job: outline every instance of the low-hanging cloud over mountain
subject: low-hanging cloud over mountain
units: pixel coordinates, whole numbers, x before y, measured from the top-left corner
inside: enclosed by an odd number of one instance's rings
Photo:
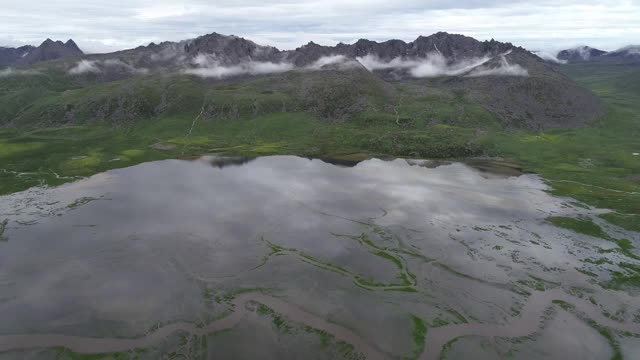
[[[186,68],[181,72],[207,78],[218,78],[218,79],[235,76],[244,75],[256,75],[287,72],[294,69],[294,65],[289,63],[283,62],[278,63],[274,62],[267,62],[245,61],[229,65],[224,64],[214,56],[203,54],[198,54],[191,62],[192,67]]]
[[[342,55],[331,55],[329,56],[325,56],[320,58],[311,64],[305,67],[304,69],[307,70],[317,71],[329,68],[336,68],[342,70],[356,67],[361,65],[355,60]]]
[[[546,51],[532,51],[532,52],[543,60],[559,64],[565,64],[569,61],[563,59],[559,59],[556,54],[551,53]]]
[[[187,67],[182,70],[183,73],[206,78],[217,78],[219,79],[242,75],[261,75],[287,72],[292,70],[307,71],[321,71],[329,68],[343,70],[360,66],[358,62],[343,55],[337,55],[325,56],[306,66],[296,67],[293,63],[285,61],[280,62],[258,61],[242,61],[236,64],[224,64],[214,56],[205,54],[198,54],[190,63]]]
[[[485,66],[494,58],[488,56],[477,58],[468,59],[460,61],[448,62],[444,56],[436,52],[427,55],[427,57],[422,59],[411,59],[395,58],[389,61],[385,61],[373,55],[369,55],[362,57],[358,57],[357,60],[370,71],[383,70],[392,70],[403,69],[407,70],[410,75],[417,78],[427,78],[445,76],[487,76],[491,75],[496,76],[528,76],[527,70],[516,64],[510,64],[506,58],[509,53],[499,55],[499,62],[497,67],[489,67]]]

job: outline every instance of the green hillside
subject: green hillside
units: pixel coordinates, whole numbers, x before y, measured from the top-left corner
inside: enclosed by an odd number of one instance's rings
[[[626,214],[640,214],[640,157],[632,154],[640,152],[640,71],[632,67],[596,65],[567,65],[562,70],[583,85],[595,91],[607,103],[608,113],[589,127],[566,130],[552,130],[541,133],[508,127],[472,94],[442,86],[437,82],[386,82],[366,71],[301,73],[296,72],[232,81],[213,82],[181,74],[140,76],[102,84],[90,78],[72,78],[53,70],[27,75],[4,77],[0,83],[0,193],[20,191],[37,184],[59,184],[75,178],[155,159],[195,156],[206,153],[246,155],[291,154],[314,157],[341,157],[364,153],[376,156],[455,158],[485,155],[508,157],[519,162],[528,170],[539,173],[549,180],[558,194],[566,194],[593,205],[612,208]],[[634,223],[626,216],[609,217],[618,224]]]

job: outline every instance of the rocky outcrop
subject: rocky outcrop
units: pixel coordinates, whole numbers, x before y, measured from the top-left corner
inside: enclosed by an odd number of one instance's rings
[[[0,47],[0,67],[12,66],[15,65],[22,59],[35,49],[35,46],[27,45],[16,48]]]

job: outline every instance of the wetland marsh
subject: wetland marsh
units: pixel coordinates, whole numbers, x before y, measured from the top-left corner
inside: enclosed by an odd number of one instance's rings
[[[589,358],[637,357],[640,338],[640,306],[638,292],[640,234],[607,223],[601,216],[610,212],[551,194],[551,189],[538,175],[485,170],[493,166],[422,160],[366,160],[349,167],[293,156],[230,159],[210,155],[196,160],[163,160],[112,170],[56,187],[37,187],[0,197],[0,219],[4,241],[0,243],[0,359],[29,358],[41,359],[214,358],[412,359],[517,358],[548,358],[549,354]]]

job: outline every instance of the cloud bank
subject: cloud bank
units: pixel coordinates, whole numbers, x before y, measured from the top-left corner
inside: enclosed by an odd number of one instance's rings
[[[0,78],[14,76],[19,76],[36,75],[40,73],[36,70],[18,70],[11,68],[8,68],[0,70]]]
[[[75,66],[70,69],[69,69],[68,73],[71,74],[76,75],[88,73],[97,73],[101,72],[101,69],[97,66],[95,61],[84,60],[80,60]]]
[[[511,52],[499,55],[499,61],[498,66],[492,67],[485,67],[493,58],[489,57],[475,58],[451,63],[443,56],[439,53],[429,53],[425,59],[411,59],[395,58],[388,61],[384,61],[373,55],[369,55],[362,57],[358,57],[357,60],[370,71],[383,70],[393,70],[404,69],[412,76],[418,78],[430,78],[444,76],[524,76],[528,76],[527,70],[518,65],[513,65],[508,62],[506,56]]]
[[[242,75],[260,75],[281,73],[295,70],[300,71],[345,70],[362,67],[371,72],[378,70],[404,70],[411,76],[417,78],[427,78],[447,76],[528,76],[527,70],[518,65],[510,65],[506,58],[509,53],[502,54],[495,57],[488,56],[452,62],[448,61],[442,54],[434,52],[429,54],[424,58],[409,59],[399,58],[388,60],[383,60],[373,54],[353,59],[343,55],[331,55],[322,57],[308,65],[298,67],[289,61],[278,62],[245,60],[235,63],[226,62],[213,54],[199,54],[188,61],[182,56],[171,56],[167,58],[169,69],[177,67],[181,73],[206,78],[222,79]],[[119,59],[113,59],[100,60],[81,60],[68,70],[68,74],[75,75],[116,71],[134,74],[146,74],[150,71],[145,68],[137,68]]]
[[[329,56],[321,57],[313,63],[305,68],[307,70],[317,71],[325,69],[332,68],[343,70],[353,68],[359,66],[358,62],[343,55],[331,55]]]
[[[245,75],[256,75],[287,72],[294,69],[294,65],[289,63],[283,62],[277,63],[269,62],[244,61],[237,64],[229,65],[223,64],[213,56],[205,54],[199,54],[191,62],[194,67],[190,67],[182,70],[183,73],[194,75],[206,78],[216,78],[220,79],[234,76]]]

